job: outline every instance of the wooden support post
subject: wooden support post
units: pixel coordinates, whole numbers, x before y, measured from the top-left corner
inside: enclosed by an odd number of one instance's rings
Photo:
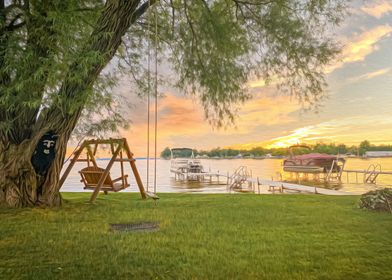
[[[94,145],[93,155],[95,156],[97,151],[98,145],[96,142]]]
[[[82,146],[75,152],[73,157],[70,162],[66,170],[61,178],[59,182],[59,189],[61,188],[74,165],[79,157],[85,146],[82,143]]]
[[[87,166],[90,167],[90,157],[88,153],[86,152]]]
[[[135,162],[135,160],[131,161],[130,160],[130,164],[136,180],[139,190],[143,199],[145,199],[147,198],[143,184],[137,169]],[[129,147],[129,146],[125,138],[123,138],[124,144],[124,149],[126,153],[128,158],[133,159],[133,155],[130,150]]]
[[[116,158],[120,151],[123,145],[119,144],[116,150],[113,155],[113,156],[105,170],[100,179],[98,182],[97,186],[96,186],[92,195],[90,199],[90,202],[94,202],[104,182],[108,175],[111,168],[114,163],[114,159]]]
[[[94,167],[98,167],[97,163],[96,162],[95,158],[90,146],[88,145],[86,146],[88,158],[89,159],[88,164],[89,167],[89,161],[91,161],[92,162]]]
[[[123,158],[122,148],[120,151],[120,160],[121,158],[120,164],[121,170],[122,182],[123,186],[125,185],[125,181],[124,170],[124,165],[122,160]]]
[[[111,151],[113,155],[115,153],[114,144],[112,141],[110,144]]]

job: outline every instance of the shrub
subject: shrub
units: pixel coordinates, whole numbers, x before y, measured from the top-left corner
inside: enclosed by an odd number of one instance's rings
[[[392,214],[392,189],[386,188],[382,189],[381,189],[368,192],[362,195],[362,196],[359,203],[359,207],[377,211],[382,212],[388,212]]]

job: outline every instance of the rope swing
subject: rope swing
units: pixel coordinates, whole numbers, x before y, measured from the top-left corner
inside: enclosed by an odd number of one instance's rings
[[[157,165],[157,135],[158,115],[158,26],[157,9],[155,12],[155,118],[154,145],[154,192],[156,195],[157,179],[157,171],[156,173]]]
[[[157,134],[158,130],[157,126],[158,122],[158,26],[157,22],[158,20],[157,15],[157,11],[155,9],[155,36],[154,61],[155,65],[154,78],[154,95],[155,99],[154,106],[154,145],[154,172],[153,189],[153,193],[156,194],[157,182]],[[150,33],[151,29],[150,26],[151,18],[151,14],[149,11],[148,16],[148,23],[147,27],[148,35],[149,36],[148,41],[147,66],[148,70],[147,103],[147,157],[147,176],[146,180],[147,184],[147,192],[149,192],[149,186],[150,164],[150,124],[151,120],[150,111],[151,97],[150,99],[151,91],[151,42]],[[148,2],[150,7],[150,0]]]

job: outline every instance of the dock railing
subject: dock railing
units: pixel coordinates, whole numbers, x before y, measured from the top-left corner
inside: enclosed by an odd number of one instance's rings
[[[376,184],[377,178],[381,175],[392,175],[392,171],[382,171],[381,165],[379,164],[370,164],[368,168],[364,170],[343,170],[344,173],[346,173],[346,183],[349,183],[349,174],[355,173],[356,177],[356,183],[359,183],[358,176],[359,174],[364,176],[363,177],[362,182],[365,184]]]

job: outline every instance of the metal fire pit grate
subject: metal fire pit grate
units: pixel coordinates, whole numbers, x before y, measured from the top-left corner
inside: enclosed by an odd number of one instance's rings
[[[132,232],[144,232],[155,231],[159,229],[159,223],[155,222],[142,222],[140,223],[120,224],[109,224],[111,232],[112,231]]]

